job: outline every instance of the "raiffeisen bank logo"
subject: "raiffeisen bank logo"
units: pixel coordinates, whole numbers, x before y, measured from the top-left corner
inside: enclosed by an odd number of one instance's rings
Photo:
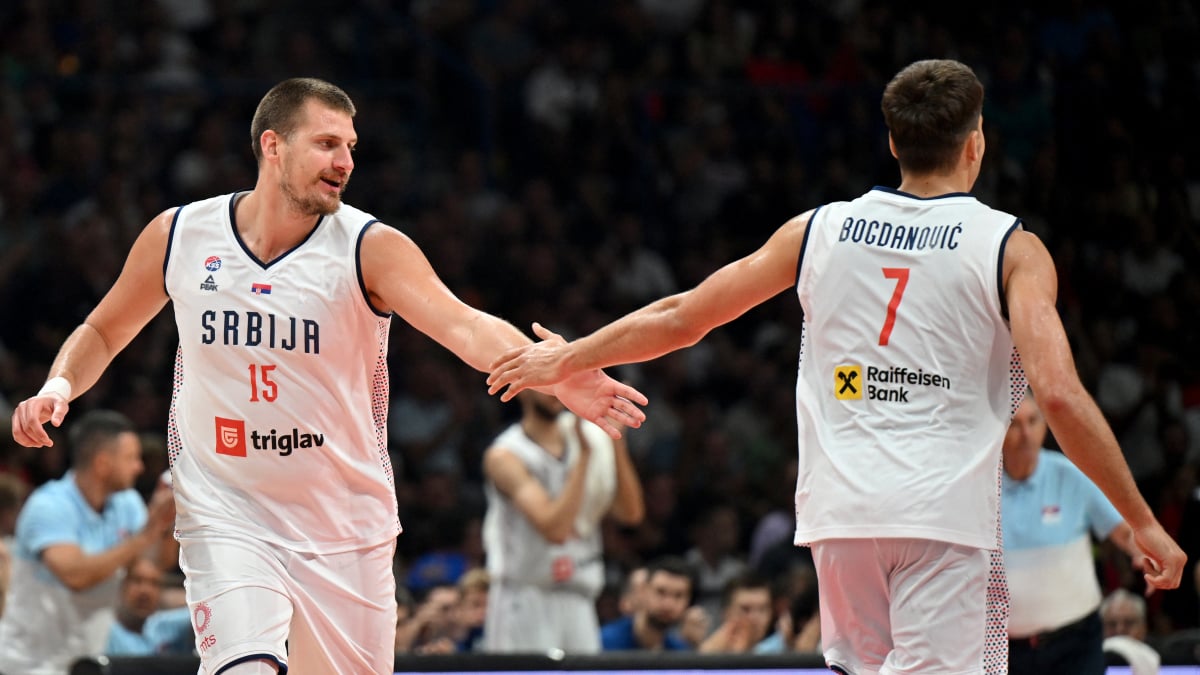
[[[932,388],[951,389],[950,379],[937,373],[900,366],[877,367],[854,364],[845,364],[834,367],[834,392],[837,400],[866,400],[896,403],[908,403],[916,388]]]
[[[248,449],[271,452],[283,456],[290,456],[295,450],[323,446],[325,440],[323,433],[312,433],[296,428],[280,431],[273,429],[266,431],[252,430],[247,434],[244,421],[225,418],[215,417],[215,446],[217,454],[239,457],[248,457]]]

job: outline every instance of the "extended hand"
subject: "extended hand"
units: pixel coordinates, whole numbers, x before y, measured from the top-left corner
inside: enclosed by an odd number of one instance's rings
[[[564,364],[567,348],[565,338],[534,322],[533,331],[543,341],[512,349],[500,355],[490,366],[491,373],[487,379],[489,394],[493,395],[507,387],[500,400],[510,402],[521,390],[537,387],[546,387],[557,384],[569,376]]]
[[[553,393],[565,406],[577,415],[597,425],[615,440],[620,438],[622,428],[639,428],[646,416],[638,406],[647,404],[648,399],[636,389],[615,380],[598,369],[574,374],[553,386]]]
[[[21,402],[13,412],[12,421],[12,434],[15,441],[24,447],[34,447],[53,446],[53,442],[44,428],[45,423],[50,422],[56,427],[60,426],[69,408],[68,400],[53,392],[28,398]]]

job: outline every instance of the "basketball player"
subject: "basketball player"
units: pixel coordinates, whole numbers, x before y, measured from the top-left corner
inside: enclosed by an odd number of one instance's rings
[[[1023,367],[1052,429],[1070,458],[1100,487],[1134,530],[1137,545],[1154,563],[1144,576],[1151,587],[1176,588],[1185,558],[1137,491],[1111,430],[1079,379],[1056,308],[1056,271],[1046,248],[1012,216],[989,208],[969,195],[983,160],[982,85],[968,66],[951,60],[915,62],[897,74],[884,91],[882,107],[901,174],[900,189],[874,188],[854,201],[834,203],[804,213],[784,224],[759,250],[715,272],[692,290],[660,300],[570,344],[538,325],[535,329],[544,342],[514,350],[492,364],[490,391],[508,398],[528,386],[550,384],[576,372],[652,358],[695,343],[709,332],[786,289],[794,288],[805,314],[796,391],[800,454],[795,543],[811,545],[819,579],[822,644],[828,665],[844,673],[979,673],[994,672],[1004,667],[1003,607],[987,605],[989,589],[1002,602],[1003,580],[989,578],[989,560],[996,559],[1000,450],[1010,416],[1024,390]]]
[[[523,416],[499,435],[484,455],[485,490],[488,506],[483,532],[491,581],[484,631],[484,650],[496,652],[546,652],[555,648],[567,653],[596,653],[601,647],[595,600],[605,583],[600,522],[609,512],[619,522],[630,525],[639,524],[644,514],[642,489],[624,441],[612,441],[593,426],[563,413],[563,405],[552,397],[529,390],[518,397]]]
[[[45,446],[51,442],[42,424],[62,424],[70,400],[92,387],[113,357],[171,300],[180,338],[169,424],[169,447],[178,508],[177,535],[203,673],[392,673],[396,608],[392,558],[400,523],[385,439],[388,392],[386,353],[391,316],[397,315],[481,371],[499,353],[530,341],[510,324],[465,305],[446,288],[412,240],[340,200],[354,166],[354,104],[340,88],[316,79],[290,79],[272,88],[260,102],[250,129],[259,171],[255,189],[171,208],[152,220],[137,240],[115,285],[63,345],[44,388],[13,411],[13,436],[22,446]],[[646,401],[638,392],[595,370],[545,391],[616,436],[622,423],[637,427],[644,415],[629,401]]]

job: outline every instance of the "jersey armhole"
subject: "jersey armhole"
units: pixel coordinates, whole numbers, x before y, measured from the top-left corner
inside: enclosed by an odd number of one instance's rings
[[[372,303],[366,286],[362,267],[361,252],[364,238],[366,233],[370,227],[379,222],[378,219],[372,218],[365,223],[360,230],[357,237],[355,247],[355,260],[356,274],[360,290],[367,307],[378,316],[386,319],[391,318],[391,313],[382,311]]]
[[[164,254],[163,267],[163,289],[169,299],[170,293],[168,288],[167,277],[168,268],[173,247],[175,234],[181,213],[184,207],[179,205],[174,213],[168,235],[168,239]]]
[[[1022,228],[1023,222],[1019,217],[1014,222],[1002,236],[999,247],[997,263],[997,288],[1000,312],[1002,317],[1005,321],[1009,321],[1008,308],[1006,297],[1006,292],[1004,286],[1004,260],[1005,252],[1008,241],[1011,236],[1018,228]]]
[[[802,271],[804,257],[813,228],[818,215],[823,205],[815,208],[809,218],[806,227],[797,261],[796,276],[794,286],[798,288]]]

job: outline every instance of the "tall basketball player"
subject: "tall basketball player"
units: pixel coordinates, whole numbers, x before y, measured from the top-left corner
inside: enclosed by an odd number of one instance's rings
[[[341,89],[317,79],[290,79],[275,86],[261,99],[250,129],[259,171],[255,188],[170,209],[153,219],[137,240],[115,285],[61,347],[43,391],[20,404],[13,415],[14,440],[31,448],[50,444],[44,423],[61,424],[71,399],[92,387],[113,357],[171,300],[180,337],[169,426],[170,452],[178,513],[176,525],[202,673],[392,673],[395,611],[392,557],[400,526],[385,438],[388,385],[386,355],[391,317],[398,316],[480,370],[506,349],[531,342],[510,324],[463,304],[440,280],[412,240],[340,200],[354,167],[354,104]],[[616,437],[622,424],[637,426],[644,415],[629,401],[646,401],[639,393],[594,370],[545,391]]]
[[[649,359],[695,343],[712,330],[788,288],[795,289],[805,316],[796,389],[800,456],[795,543],[811,545],[819,579],[822,640],[828,665],[844,673],[1002,673],[1006,656],[1003,577],[996,577],[1001,444],[1027,377],[1053,431],[1069,457],[1100,487],[1134,530],[1137,544],[1154,563],[1145,578],[1153,588],[1177,587],[1185,557],[1139,494],[1111,430],[1077,375],[1056,306],[1055,267],[1044,245],[1013,216],[990,208],[969,195],[983,159],[982,84],[967,66],[951,60],[915,62],[896,75],[883,92],[882,108],[902,180],[898,189],[874,188],[854,201],[829,204],[789,220],[757,252],[723,267],[692,290],[657,301],[571,344],[535,325],[544,342],[514,350],[492,364],[491,389],[507,399],[527,386],[552,384],[576,372]]]

